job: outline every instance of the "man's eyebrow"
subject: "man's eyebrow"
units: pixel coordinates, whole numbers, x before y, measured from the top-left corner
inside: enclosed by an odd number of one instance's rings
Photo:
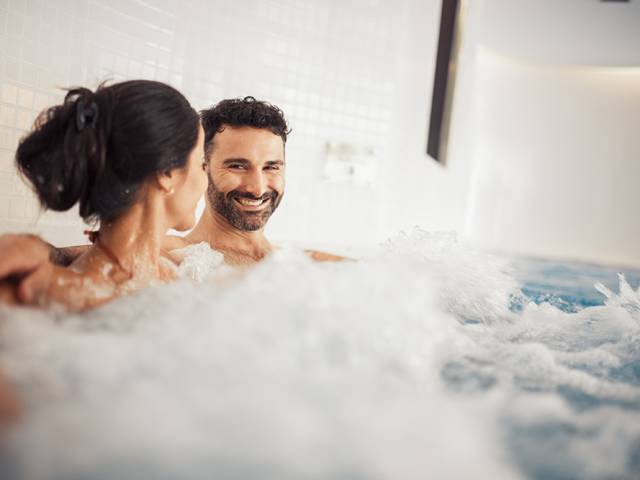
[[[282,160],[273,160],[265,162],[266,165],[277,165],[281,166],[284,165],[284,161]]]
[[[249,160],[245,158],[240,157],[238,158],[228,158],[223,161],[223,165],[237,164],[239,163],[244,165],[249,164],[251,164]]]

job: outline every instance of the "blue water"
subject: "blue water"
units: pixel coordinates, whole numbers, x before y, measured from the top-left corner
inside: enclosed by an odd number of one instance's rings
[[[562,262],[538,259],[518,259],[513,262],[515,277],[523,283],[522,292],[529,299],[537,303],[547,302],[566,312],[575,312],[587,307],[603,305],[605,297],[594,288],[594,284],[601,283],[613,291],[617,290],[619,281],[617,276],[622,273],[631,287],[636,290],[640,284],[640,271],[627,268],[615,268],[591,264]]]
[[[625,451],[624,469],[605,474],[591,472],[579,459],[567,454],[570,445],[591,439],[597,444],[602,426],[595,422],[585,429],[578,420],[585,415],[598,415],[599,411],[629,413],[636,427],[640,427],[640,396],[636,387],[636,394],[627,399],[587,391],[575,386],[558,383],[552,388],[571,408],[575,415],[572,421],[544,421],[524,426],[511,419],[504,420],[511,451],[522,470],[529,478],[537,480],[568,480],[586,478],[611,479],[640,479],[640,429],[636,428],[629,434],[611,438],[607,446],[616,441],[622,442],[615,448]],[[571,263],[533,259],[519,259],[513,261],[514,275],[522,284],[522,296],[512,302],[512,310],[517,313],[522,311],[527,302],[543,305],[547,304],[574,316],[581,312],[586,320],[580,327],[584,329],[597,324],[599,319],[591,318],[591,312],[603,312],[607,318],[607,298],[594,287],[598,282],[617,294],[621,275],[630,287],[637,291],[640,284],[640,270],[622,269],[589,264]],[[615,366],[599,366],[593,362],[573,363],[570,368],[605,382],[640,387],[640,347],[636,329],[628,329],[626,333],[617,331],[605,332],[604,338],[584,336],[581,342],[566,341],[563,346],[570,352],[587,353],[604,348],[622,360]],[[629,310],[638,311],[637,299],[633,305],[621,303]],[[556,338],[545,344],[554,350]],[[576,329],[575,336],[585,335],[583,331]],[[521,389],[527,390],[526,382]]]

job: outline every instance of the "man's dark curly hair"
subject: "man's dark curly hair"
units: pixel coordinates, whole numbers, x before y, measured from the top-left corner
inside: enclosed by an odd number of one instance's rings
[[[250,95],[243,98],[229,99],[222,100],[211,108],[200,111],[201,120],[205,135],[205,151],[209,154],[215,134],[223,131],[225,126],[238,127],[251,127],[268,129],[273,133],[280,136],[285,144],[290,131],[282,111],[276,106],[266,102],[257,100]]]

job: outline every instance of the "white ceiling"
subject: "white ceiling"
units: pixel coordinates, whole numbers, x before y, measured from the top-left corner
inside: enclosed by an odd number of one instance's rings
[[[498,52],[533,61],[556,64],[614,66],[640,66],[640,0],[631,0],[627,3],[605,2],[598,0],[467,0],[467,6],[475,10],[473,16],[477,21],[473,27],[480,43]]]

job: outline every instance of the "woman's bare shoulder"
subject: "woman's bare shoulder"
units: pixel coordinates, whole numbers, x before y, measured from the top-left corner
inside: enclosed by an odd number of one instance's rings
[[[48,289],[40,299],[40,303],[49,304],[60,304],[72,311],[81,311],[97,307],[113,299],[118,293],[117,285],[109,279],[109,272],[93,270],[89,270],[81,273],[68,268],[53,266]]]
[[[181,236],[168,235],[164,237],[162,246],[163,250],[168,251],[187,247],[192,244]]]

